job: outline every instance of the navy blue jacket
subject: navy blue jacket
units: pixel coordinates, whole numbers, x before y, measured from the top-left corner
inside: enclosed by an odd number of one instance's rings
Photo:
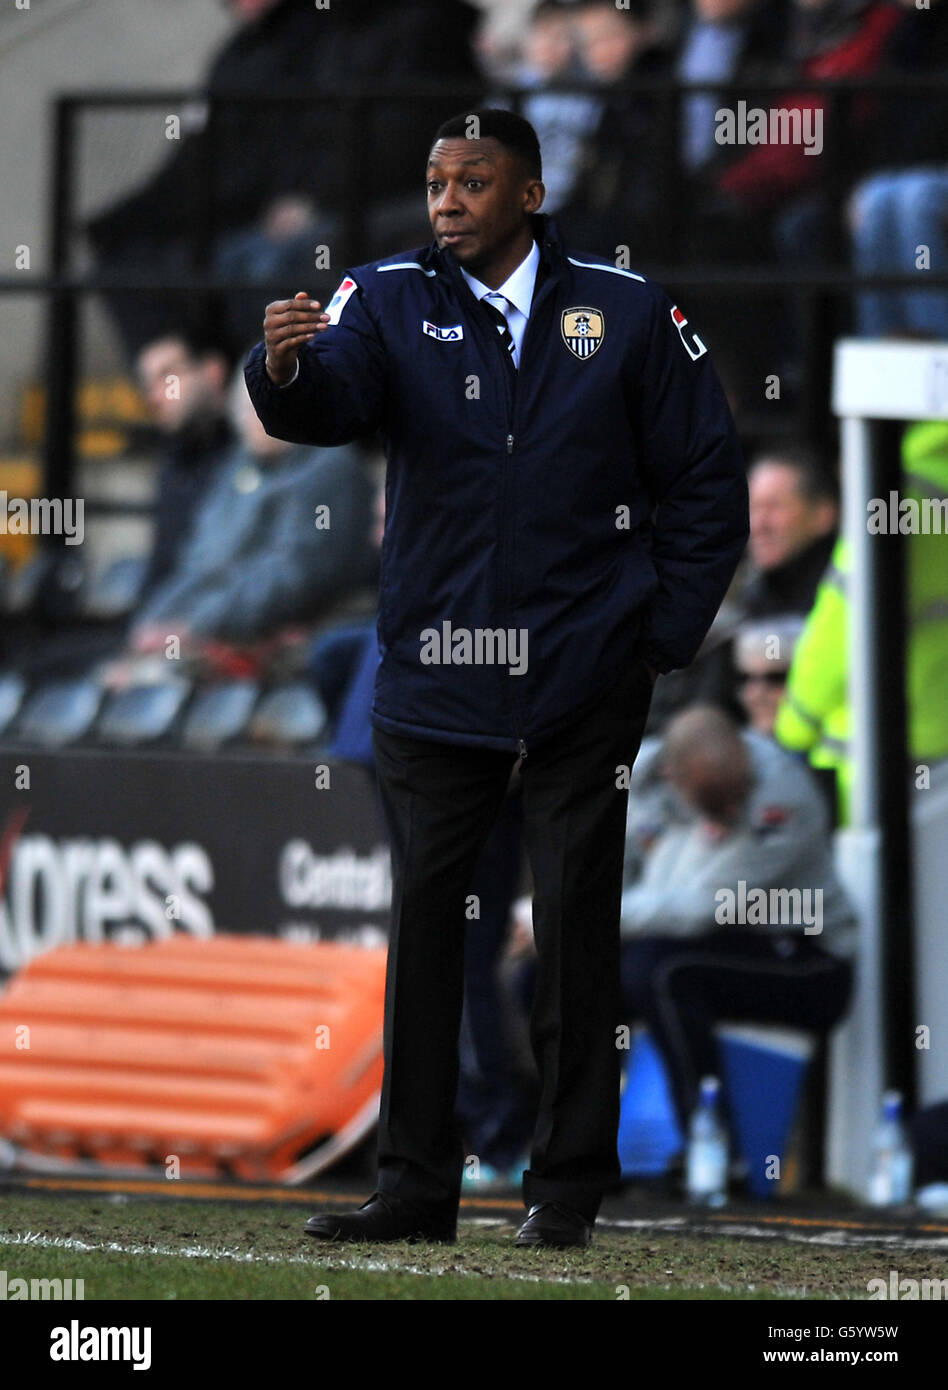
[[[688,665],[696,654],[733,576],[749,532],[745,464],[729,410],[704,345],[661,288],[597,256],[567,253],[550,218],[533,218],[542,261],[517,373],[511,373],[501,336],[469,289],[452,254],[433,245],[352,269],[337,290],[332,325],[301,350],[296,381],[279,389],[267,378],[263,343],[252,349],[244,371],[251,398],[268,433],[300,443],[338,445],[379,428],[388,459],[378,622],[380,660],[372,716],[374,725],[394,733],[519,752],[559,730],[595,701],[625,664],[643,656],[661,672]]]

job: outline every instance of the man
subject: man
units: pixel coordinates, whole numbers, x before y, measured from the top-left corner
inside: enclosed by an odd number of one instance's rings
[[[838,521],[838,507],[835,490],[812,450],[800,445],[784,444],[760,455],[752,462],[748,475],[750,503],[749,576],[738,601],[743,617],[764,618],[782,614],[807,615],[815,600],[817,587],[830,560]]]
[[[734,641],[734,656],[740,701],[749,726],[764,737],[772,738],[779,705],[785,690],[793,653],[805,620],[795,615],[786,615],[767,621],[743,623],[737,630]]]
[[[156,492],[154,531],[150,556],[139,597],[143,598],[172,573],[179,553],[189,534],[194,514],[235,438],[228,417],[227,381],[228,365],[224,354],[186,330],[155,339],[144,347],[135,362],[140,386],[164,440]]]
[[[357,1213],[312,1218],[307,1228],[315,1237],[352,1240],[455,1239],[462,1159],[454,1117],[468,888],[475,863],[519,763],[525,840],[534,875],[538,976],[531,1034],[542,1085],[524,1196],[529,1212],[519,1244],[587,1245],[604,1190],[617,1181],[619,912],[627,793],[622,770],[634,762],[655,675],[691,660],[732,577],[748,533],[742,452],[705,346],[659,288],[601,258],[567,253],[553,224],[542,215],[541,153],[532,126],[511,112],[483,110],[457,116],[438,130],[425,174],[434,245],[347,272],[326,314],[303,293],[267,306],[264,343],[252,350],[245,370],[251,396],[268,431],[296,440],[333,444],[380,427],[388,447],[387,502],[378,627],[381,656],[372,714],[376,763],[392,846],[393,885],[377,1191]]]
[[[373,582],[376,568],[369,541],[372,489],[358,449],[316,450],[285,443],[266,434],[248,399],[242,375],[235,382],[231,420],[239,438],[197,507],[191,529],[172,570],[137,609],[130,638],[131,650],[140,653],[163,651],[169,634],[177,634],[188,656],[199,656],[208,643],[247,648],[266,641],[291,624],[325,621],[350,593]]]
[[[627,1017],[645,1021],[667,1064],[683,1132],[697,1100],[700,1077],[721,1071],[713,1025],[722,1019],[779,1023],[824,1033],[840,1019],[850,998],[856,919],[833,869],[827,812],[807,770],[769,738],[749,730],[741,732],[721,710],[697,706],[672,720],[656,759],[673,792],[667,808],[647,786],[648,817],[640,809],[638,780],[655,776],[637,765],[631,792],[637,803],[628,824],[627,865],[634,877],[642,861],[642,873],[624,891],[622,901],[622,995]]]

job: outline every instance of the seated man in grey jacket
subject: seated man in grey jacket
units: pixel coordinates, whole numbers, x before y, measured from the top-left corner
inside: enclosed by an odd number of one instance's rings
[[[833,869],[828,821],[823,802],[805,767],[764,735],[738,729],[725,713],[709,707],[694,707],[676,716],[652,758],[639,758],[632,779],[627,828],[627,870],[622,901],[622,975],[624,1012],[646,1023],[667,1064],[681,1124],[686,1126],[703,1075],[721,1075],[713,1024],[720,1020],[771,1022],[822,1032],[832,1027],[847,1008],[851,987],[856,920]]]
[[[339,600],[376,580],[377,560],[371,541],[373,486],[357,447],[321,448],[294,445],[269,437],[260,425],[240,374],[235,380],[231,414],[240,439],[223,462],[195,514],[191,530],[172,572],[150,593],[135,617],[129,641],[133,654],[166,653],[169,639],[178,638],[181,655],[199,658],[215,644],[243,648],[254,647],[292,624],[312,624],[331,615]]]

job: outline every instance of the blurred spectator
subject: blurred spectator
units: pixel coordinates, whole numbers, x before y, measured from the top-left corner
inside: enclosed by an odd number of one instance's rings
[[[682,1128],[693,1108],[701,1076],[721,1073],[713,1024],[724,1019],[769,1022],[822,1032],[834,1026],[848,1005],[852,981],[851,958],[856,938],[854,915],[833,870],[826,813],[805,769],[770,740],[752,731],[740,732],[720,710],[697,707],[678,716],[669,727],[659,759],[678,804],[678,813],[657,831],[652,825],[641,877],[624,888],[622,903],[624,1013],[647,1024],[668,1065]],[[634,873],[641,859],[641,847],[632,841],[628,857]],[[638,793],[634,774],[630,807]]]
[[[691,84],[715,82],[752,81],[756,77],[774,74],[783,58],[787,35],[788,5],[785,0],[693,0],[674,69],[679,82]],[[686,170],[693,174],[720,160],[721,147],[715,139],[715,112],[723,105],[733,105],[734,95],[709,90],[684,96],[681,112],[681,160]]]
[[[584,0],[571,7],[579,76],[597,88],[598,118],[588,133],[585,152],[572,195],[556,215],[570,244],[611,254],[618,243],[629,247],[633,259],[655,252],[661,240],[661,146],[657,124],[661,115],[661,100],[638,90],[640,81],[667,75],[669,70],[662,29],[655,19],[655,5],[648,0],[632,0],[628,9],[620,9],[605,0]]]
[[[370,716],[379,657],[376,617],[358,622],[339,624],[318,636],[313,644],[308,673],[316,685],[327,711],[333,731],[327,752],[331,756],[359,763],[374,770],[374,756]],[[375,490],[370,545],[377,554],[381,549],[384,531],[385,490],[384,481]]]
[[[944,274],[948,269],[948,165],[941,169],[915,168],[875,175],[858,186],[851,201],[851,220],[854,270],[861,274],[907,273],[916,275],[922,283],[928,270]],[[948,289],[867,290],[857,296],[857,332],[870,337],[904,334],[938,338],[948,337]],[[927,264],[919,269],[919,255],[928,252]]]
[[[871,75],[882,68],[900,19],[897,5],[880,0],[796,0],[790,51],[800,78],[842,78]],[[745,211],[763,211],[782,206],[820,180],[820,157],[810,155],[805,143],[786,141],[754,146],[717,177],[717,188]],[[832,137],[827,132],[828,102],[822,93],[788,92],[774,100],[773,106],[799,113],[813,123],[822,122],[821,150]],[[849,161],[860,157],[857,138],[866,158],[866,138],[881,104],[861,96],[853,105],[847,127]],[[794,249],[809,250],[802,238]],[[788,228],[784,229],[784,246],[788,246]]]
[[[181,548],[189,534],[194,513],[222,461],[234,442],[234,433],[228,417],[228,362],[222,353],[199,338],[178,332],[148,343],[137,356],[136,369],[141,389],[164,439],[154,507],[154,527],[150,558],[139,596],[141,600],[174,570]]]
[[[740,720],[747,716],[746,696],[735,662],[735,639],[743,622],[795,615],[803,619],[814,603],[819,582],[828,565],[835,541],[838,507],[834,487],[816,451],[800,444],[782,443],[757,456],[749,468],[750,530],[748,553],[734,585],[691,667],[657,679],[647,725],[648,735],[659,735],[674,715],[696,703],[713,704]],[[775,632],[772,622],[766,631]]]
[[[217,644],[249,649],[267,641],[292,624],[316,622],[332,614],[334,603],[374,578],[374,558],[367,541],[372,489],[355,446],[320,450],[290,444],[267,435],[258,421],[239,371],[232,387],[232,415],[239,437],[195,511],[192,527],[172,569],[137,608],[129,645],[133,654],[163,653],[168,636],[180,638],[182,656],[199,659]],[[128,672],[122,663],[107,674],[111,684],[120,681]]]
[[[624,80],[658,40],[659,32],[652,17],[654,6],[649,0],[631,0],[621,8],[607,0],[580,0],[573,7],[580,65],[585,76],[608,91]]]
[[[785,689],[793,652],[803,626],[802,617],[780,617],[768,623],[746,623],[739,628],[734,641],[734,658],[738,691],[750,728],[762,735],[772,738],[778,708]]]
[[[846,542],[839,540],[796,649],[775,729],[778,740],[791,750],[806,752],[813,767],[836,769],[838,819],[842,825],[849,822],[852,770],[849,748],[851,717],[848,689],[849,554]],[[908,741],[906,772],[924,763],[933,781],[948,773],[948,608],[948,567],[945,563],[944,529],[914,530],[907,537],[906,689]],[[914,501],[920,516],[924,500],[948,497],[948,422],[925,422],[912,425],[903,436],[901,498]]]
[[[948,268],[948,88],[942,85],[932,89],[899,90],[886,98],[885,117],[877,122],[871,154],[873,166],[879,170],[856,187],[848,204],[853,269],[864,274],[909,273],[923,284],[927,273],[944,273]],[[856,331],[865,336],[904,334],[941,338],[948,336],[948,289],[871,290],[856,296]],[[898,0],[904,14],[893,38],[890,67],[893,75],[912,78],[942,76],[948,68],[948,4],[935,0],[931,8],[918,9],[913,0]],[[918,263],[924,248],[928,251],[930,272]]]
[[[524,99],[522,113],[533,125],[537,132],[542,152],[545,189],[544,212],[555,213],[573,191],[583,156],[585,139],[594,132],[601,114],[602,101],[591,93],[543,90],[552,83],[586,80],[577,55],[573,7],[553,0],[541,0],[531,17],[523,43],[521,61],[510,76],[512,82],[522,87],[538,89]]]
[[[203,268],[196,254],[203,211],[209,215],[209,266],[221,274],[313,276],[314,248],[337,237],[347,171],[353,160],[352,138],[340,91],[365,86],[377,91],[412,79],[476,81],[470,42],[478,14],[465,0],[406,0],[394,7],[386,0],[350,0],[317,9],[310,0],[226,0],[240,26],[211,65],[204,88],[218,102],[213,123],[181,140],[176,152],[146,184],[90,221],[87,232],[103,272],[128,280],[174,278]],[[362,119],[367,139],[366,169],[371,171],[371,207],[386,223],[388,204],[418,187],[430,132],[444,101],[377,102]],[[174,295],[115,295],[108,296],[129,356],[182,320],[182,305]],[[259,295],[229,299],[224,307],[235,352],[257,331]],[[289,107],[227,103],[226,98],[307,96],[313,104]]]
[[[818,584],[830,560],[838,521],[838,505],[835,490],[815,451],[798,444],[781,444],[758,456],[751,464],[748,475],[750,510],[750,533],[747,558],[737,601],[742,615],[749,619],[789,613],[806,615],[814,603]]]
[[[233,444],[234,436],[227,414],[227,361],[219,351],[191,332],[178,332],[146,345],[137,359],[137,376],[161,437],[150,553],[138,588],[137,603],[141,603],[173,571],[192,527],[194,515]],[[127,614],[83,625],[75,610],[37,629],[29,622],[22,632],[5,631],[4,661],[32,680],[64,677],[84,670],[122,649],[129,621]],[[37,599],[43,615],[47,606],[41,592]]]

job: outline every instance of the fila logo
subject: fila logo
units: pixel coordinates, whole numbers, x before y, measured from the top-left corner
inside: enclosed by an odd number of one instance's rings
[[[707,347],[693,331],[690,335],[686,335],[685,331],[688,321],[678,307],[674,305],[670,312],[673,321],[677,329],[685,348],[692,360],[697,360],[707,352]]]
[[[458,341],[464,338],[463,328],[461,324],[450,326],[440,327],[428,321],[423,321],[423,333],[441,341]]]

